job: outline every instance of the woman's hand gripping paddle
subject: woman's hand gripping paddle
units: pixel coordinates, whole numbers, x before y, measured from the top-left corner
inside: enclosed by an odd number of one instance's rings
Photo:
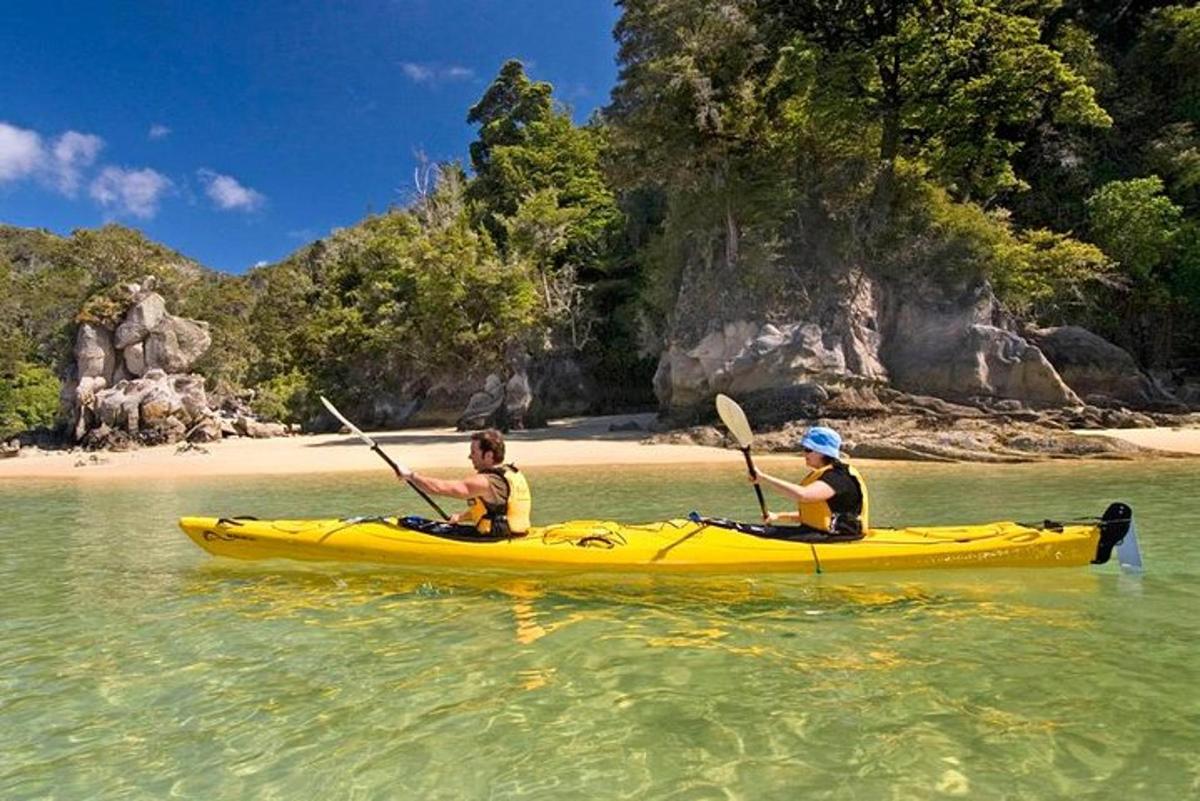
[[[751,478],[757,478],[757,474],[750,452],[753,436],[750,426],[743,410],[735,401],[723,394],[718,394],[715,400],[717,412],[722,422],[736,440],[744,455],[748,471]],[[762,490],[756,482],[754,486],[764,521],[768,518],[768,514]]]
[[[436,510],[443,520],[449,520],[448,514],[419,487],[409,479],[404,477],[399,467],[380,447],[375,441],[359,429],[343,416],[330,401],[321,395],[320,400],[329,412],[355,435],[379,455],[393,470],[398,477],[403,479],[411,487],[428,503]]]

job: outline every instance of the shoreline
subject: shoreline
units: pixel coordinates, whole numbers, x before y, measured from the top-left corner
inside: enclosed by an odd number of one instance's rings
[[[160,478],[199,478],[391,471],[381,458],[353,434],[302,434],[264,439],[231,438],[182,451],[180,444],[140,448],[128,451],[41,451],[0,461],[0,480],[47,479],[104,480]],[[644,444],[654,413],[643,413],[553,420],[545,428],[507,433],[507,460],[529,467],[652,464],[722,463],[727,460],[742,461],[740,452],[700,445]],[[470,434],[446,427],[368,433],[393,460],[419,470],[470,469],[468,454]],[[636,422],[638,429],[610,431],[611,426],[627,426]]]
[[[173,479],[388,471],[387,465],[363,443],[351,434],[317,434],[263,439],[237,438],[181,450],[179,445],[165,445],[122,452],[40,451],[0,461],[0,481],[30,479],[110,480],[160,478]],[[741,453],[734,449],[693,444],[645,443],[654,413],[559,419],[544,428],[507,434],[508,459],[524,466],[540,467],[743,463]],[[430,428],[370,433],[391,458],[418,470],[468,469],[469,433],[449,428]],[[1200,428],[1158,428],[1075,431],[1084,436],[1110,436],[1142,447],[1182,454],[1200,454]],[[759,458],[776,459],[791,456],[763,452]]]

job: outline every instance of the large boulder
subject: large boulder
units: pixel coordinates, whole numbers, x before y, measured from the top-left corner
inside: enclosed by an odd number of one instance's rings
[[[143,424],[153,427],[160,425],[169,417],[182,411],[182,404],[178,396],[169,385],[164,382],[147,388],[141,395],[139,403],[139,419]]]
[[[876,355],[864,351],[863,344],[848,327],[838,331],[807,320],[780,325],[741,320],[730,322],[709,333],[689,349],[672,343],[661,358],[654,380],[656,393],[665,406],[685,407],[697,404],[720,392],[738,395],[818,380],[834,380],[855,377],[885,378],[886,374]]]
[[[151,330],[157,327],[166,314],[165,300],[157,292],[143,293],[126,314],[124,320],[116,329],[114,342],[117,348],[126,348],[145,339]]]
[[[563,354],[549,354],[530,361],[528,373],[532,396],[525,420],[527,425],[542,425],[546,419],[583,415],[593,408],[597,392],[593,382],[576,359]]]
[[[107,380],[111,379],[116,362],[116,351],[114,347],[111,333],[107,328],[87,323],[80,325],[77,333],[74,352],[79,378],[102,377]]]
[[[106,387],[106,379],[101,376],[92,376],[66,382],[60,394],[60,407],[73,422],[72,431],[75,441],[82,440],[88,429],[90,423],[94,422],[97,414],[98,399],[97,394]]]
[[[171,373],[185,373],[212,343],[206,322],[193,320],[166,315],[161,319],[156,327],[150,331],[145,340],[145,363],[147,368],[159,368]]]
[[[457,427],[461,430],[477,429],[489,425],[495,414],[504,404],[505,396],[505,385],[499,375],[493,373],[488,375],[481,390],[473,394],[457,422]]]
[[[1037,347],[1014,331],[1016,324],[1005,316],[987,284],[968,284],[951,293],[925,282],[893,286],[886,303],[883,355],[893,386],[902,391],[956,400],[980,397],[1011,399],[1034,405],[1079,405],[1080,401]]]
[[[127,372],[131,375],[137,377],[144,375],[147,369],[145,356],[144,343],[139,341],[132,344],[124,348],[122,352],[124,365]]]
[[[1016,400],[1034,405],[1079,405],[1079,399],[1063,381],[1039,349],[1015,333],[991,325],[968,325],[956,330],[943,331],[940,335],[930,335],[928,329],[914,332],[911,337],[900,335],[891,340],[893,346],[887,357],[893,385],[906,392],[931,395],[952,400],[962,400],[981,396]]]
[[[210,408],[206,392],[204,379],[200,376],[195,374],[175,375],[170,378],[171,387],[175,396],[179,399],[180,408],[184,413],[185,419],[190,422],[201,419],[210,414]]]
[[[1169,403],[1175,401],[1174,397],[1155,382],[1139,368],[1131,354],[1090,331],[1077,325],[1045,328],[1029,328],[1026,333],[1035,342],[1066,383],[1088,403],[1103,405],[1115,401],[1133,406],[1145,406],[1162,402]]]
[[[513,374],[505,384],[504,393],[504,409],[509,426],[513,428],[524,428],[526,424],[526,416],[532,403],[532,390],[528,376],[523,370]]]
[[[186,438],[191,442],[212,442],[219,441],[223,436],[223,427],[221,418],[214,413],[199,420],[187,433]]]
[[[240,435],[252,438],[268,438],[286,435],[288,432],[285,424],[273,422],[264,422],[248,416],[243,415],[236,418],[234,425]]]

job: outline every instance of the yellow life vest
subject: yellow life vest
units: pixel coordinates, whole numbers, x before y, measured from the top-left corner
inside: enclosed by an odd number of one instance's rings
[[[805,526],[825,532],[836,533],[835,514],[827,501],[816,501],[814,502],[800,502],[798,506],[801,522]],[[862,507],[858,516],[861,526],[861,532],[865,533],[869,527],[869,501],[866,483],[861,474],[851,465],[842,463],[857,483],[862,497]],[[800,483],[800,486],[808,486],[822,479],[825,473],[835,466],[830,464],[810,472]]]
[[[481,497],[474,497],[468,500],[467,518],[480,533],[491,534],[494,520],[503,516],[509,534],[524,535],[530,529],[531,505],[531,493],[525,477],[512,465],[502,465],[496,468],[486,469],[478,472],[485,474],[499,475],[504,479],[508,487],[508,496],[506,502],[495,504],[486,504]]]

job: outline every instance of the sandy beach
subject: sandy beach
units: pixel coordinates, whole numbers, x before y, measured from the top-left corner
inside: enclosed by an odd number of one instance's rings
[[[191,477],[373,471],[388,470],[387,465],[358,438],[348,434],[323,434],[264,439],[235,438],[184,450],[175,445],[139,449],[127,452],[39,451],[0,461],[0,480],[25,478],[90,480],[122,478]],[[507,458],[523,466],[600,465],[741,462],[740,452],[694,445],[643,444],[653,414],[577,418],[554,421],[547,428],[509,433]],[[468,468],[469,434],[449,427],[369,433],[392,459],[418,470]],[[634,421],[640,429],[609,431],[612,426],[629,426]]]
[[[1109,436],[1117,439],[1121,439],[1142,447],[1178,453],[1200,454],[1200,428],[1160,428],[1089,430],[1077,430],[1073,433],[1085,436]]]
[[[126,452],[28,451],[17,457],[0,461],[0,479],[73,479],[82,480],[170,478],[370,471],[388,470],[384,462],[356,437],[346,434],[321,434],[268,439],[236,438],[187,450],[175,445],[140,449]],[[728,449],[695,445],[644,444],[653,413],[559,420],[542,429],[514,432],[508,436],[509,458],[524,466],[733,463],[742,464],[740,452]],[[370,434],[394,460],[418,469],[442,470],[468,467],[469,435],[450,428],[375,432]],[[1200,428],[1079,431],[1085,435],[1111,435],[1145,447],[1177,452],[1200,454]],[[637,430],[610,430],[635,423]]]

